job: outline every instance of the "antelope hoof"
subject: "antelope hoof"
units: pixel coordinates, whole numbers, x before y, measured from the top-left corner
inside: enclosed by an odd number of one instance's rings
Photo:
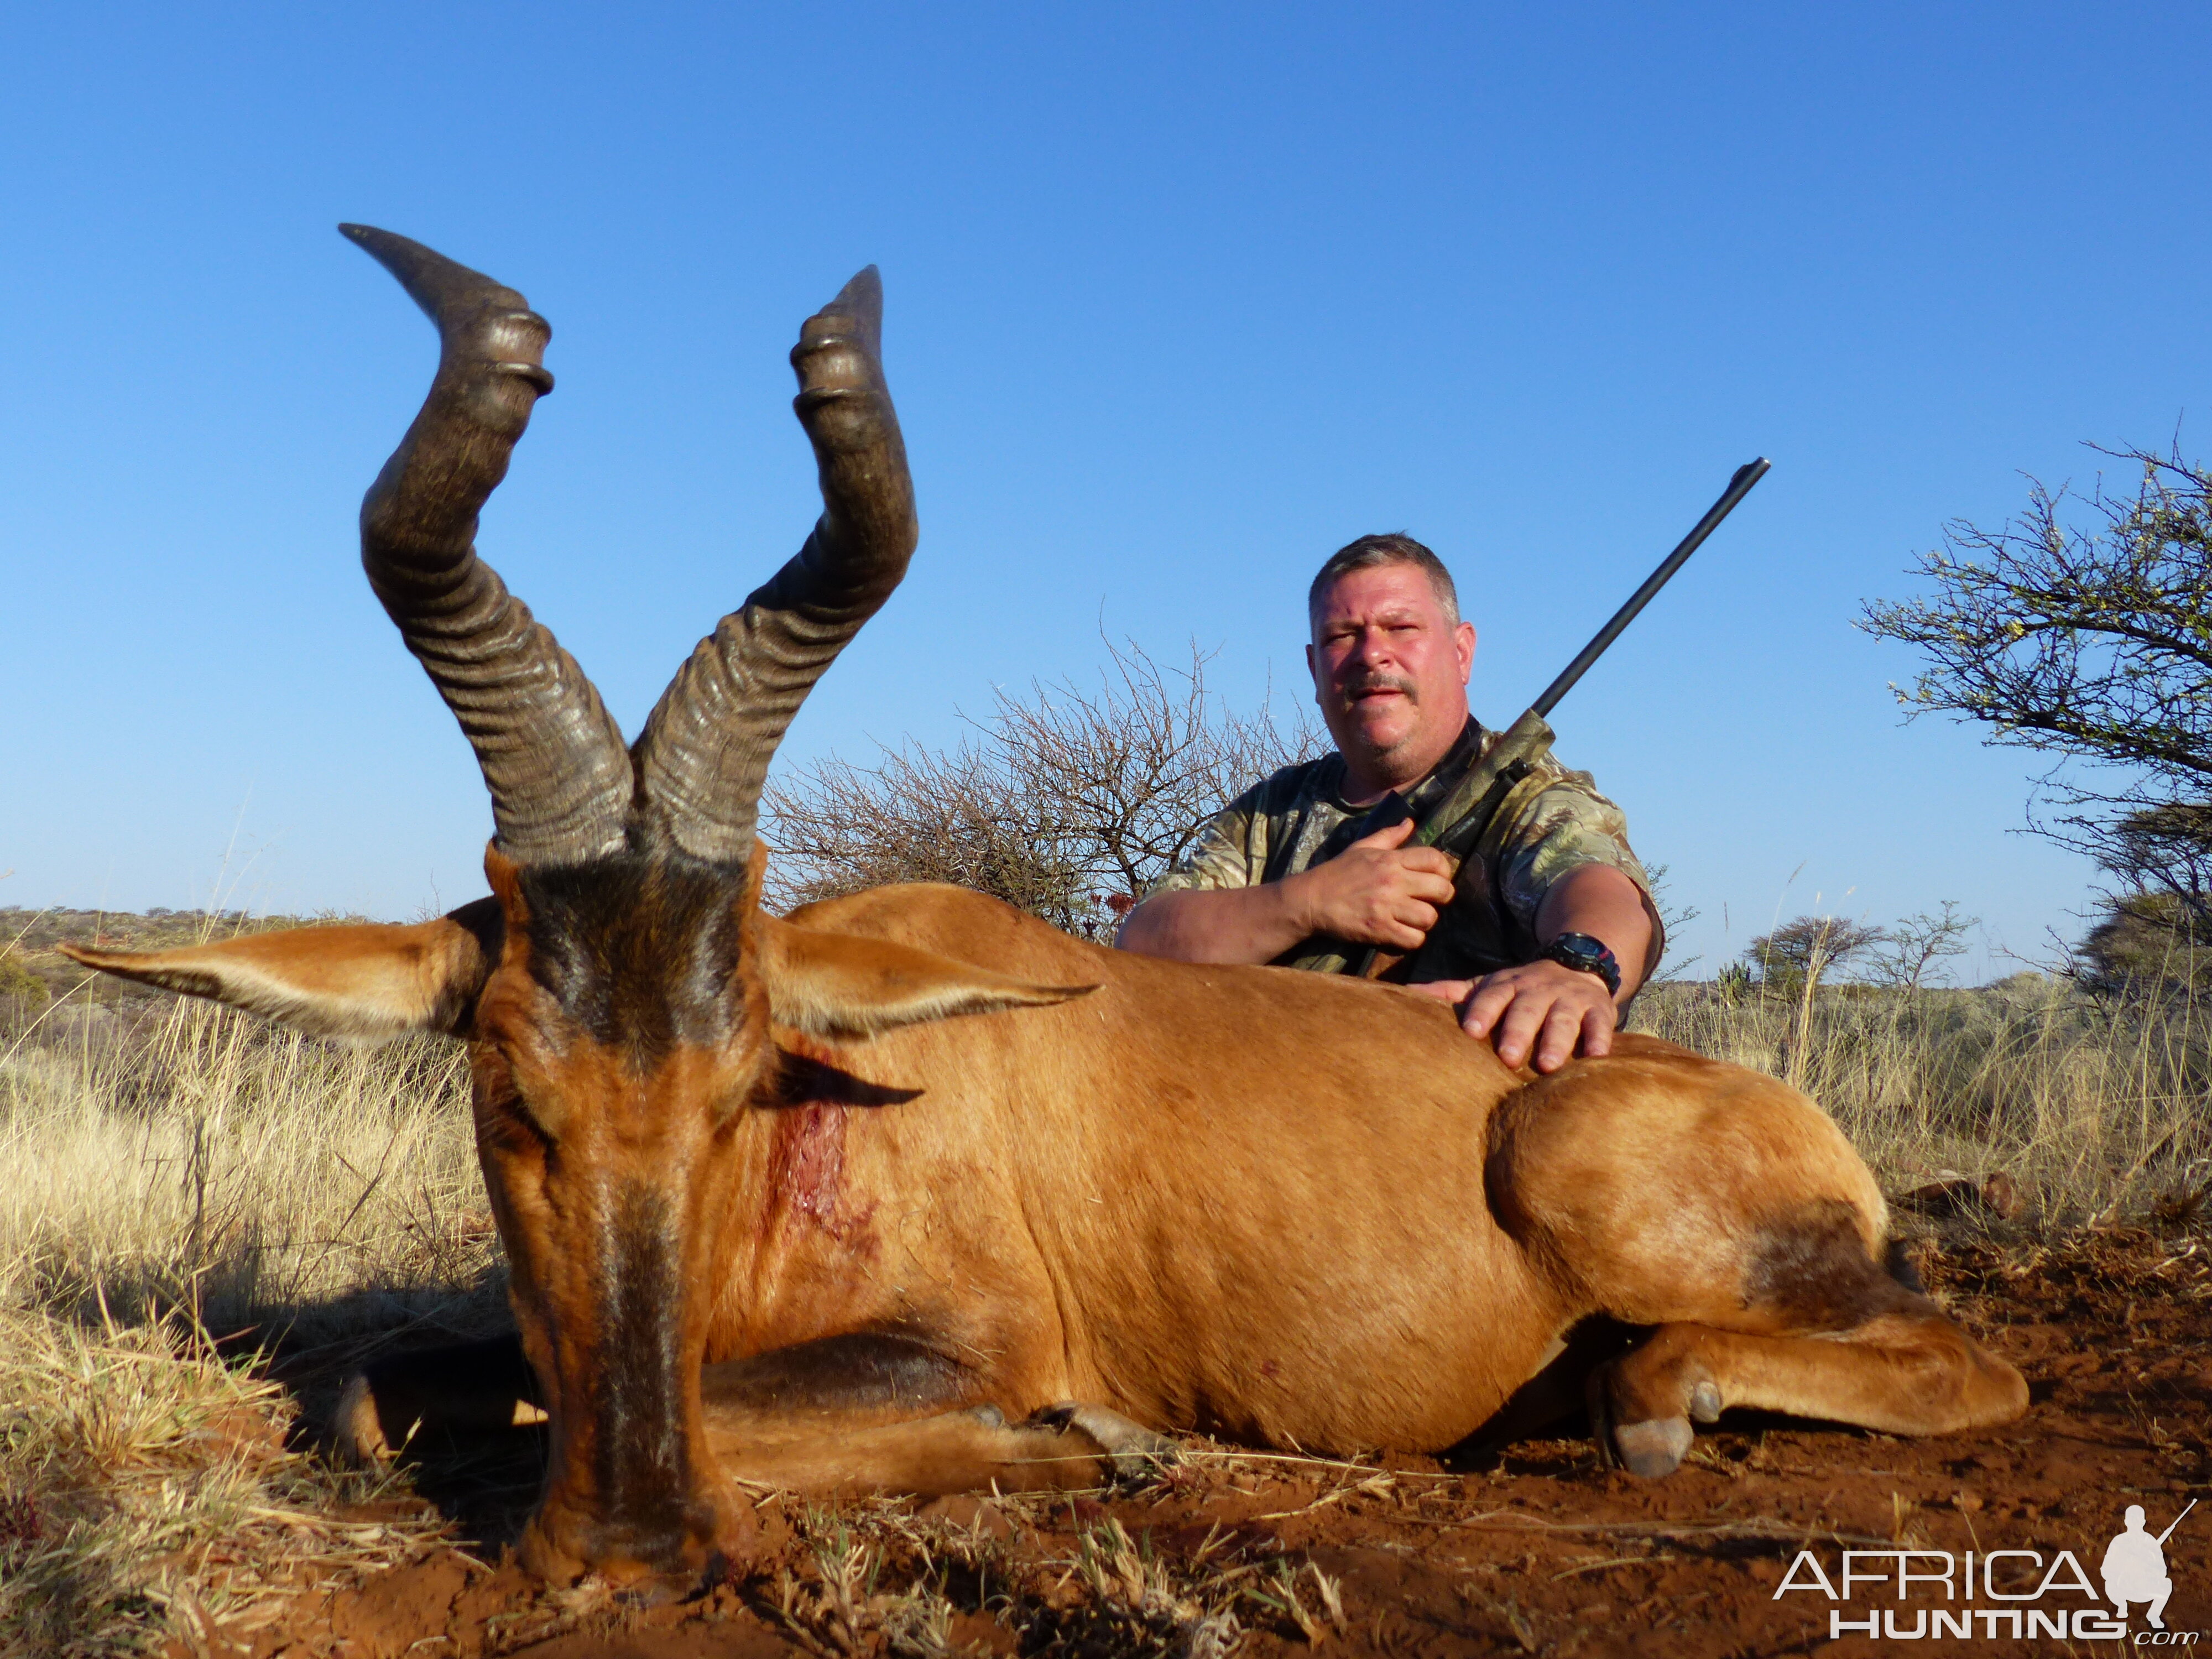
[[[1694,1431],[1687,1418],[1651,1419],[1613,1427],[1612,1438],[1622,1464],[1634,1475],[1647,1480],[1661,1479],[1675,1472],[1693,1441]]]
[[[1030,1420],[1036,1426],[1077,1430],[1097,1443],[1119,1480],[1139,1480],[1156,1474],[1180,1458],[1176,1443],[1108,1408],[1076,1402],[1062,1402],[1040,1410]]]
[[[333,1461],[344,1467],[372,1469],[391,1462],[396,1455],[386,1438],[366,1374],[357,1372],[346,1382],[331,1419],[330,1430],[330,1452]]]
[[[1724,1407],[1717,1388],[1710,1380],[1698,1383],[1692,1391],[1689,1406],[1689,1415],[1697,1424],[1709,1425],[1717,1422]]]

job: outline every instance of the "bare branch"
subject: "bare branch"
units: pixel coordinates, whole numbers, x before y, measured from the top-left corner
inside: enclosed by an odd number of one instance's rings
[[[1111,642],[1095,690],[1068,681],[1032,684],[1025,696],[1000,690],[990,716],[973,723],[972,737],[954,750],[887,750],[873,769],[830,759],[772,783],[763,804],[779,898],[797,902],[897,881],[946,880],[991,893],[1074,933],[1098,936],[1146,885],[1186,852],[1203,824],[1228,801],[1279,768],[1322,752],[1325,741],[1310,720],[1285,731],[1265,704],[1249,716],[1231,712],[1205,684],[1208,655],[1193,644],[1187,665],[1164,665],[1133,642]]]
[[[2089,855],[2120,881],[2123,890],[2168,893],[2202,921],[2212,921],[2212,472],[2183,459],[2178,449],[2165,455],[2142,450],[2107,452],[2141,471],[2134,493],[2073,498],[2033,483],[2027,512],[1995,532],[1959,521],[1945,527],[1945,546],[1920,561],[1936,591],[1918,600],[1869,603],[1860,626],[1920,649],[1929,665],[1899,699],[1911,714],[1941,711],[1984,726],[1991,741],[2051,754],[2057,764],[2035,784],[2029,828]]]
[[[1875,983],[1915,994],[1945,971],[1941,965],[1947,959],[1966,954],[1966,936],[1981,921],[1978,916],[1960,916],[1956,901],[1941,901],[1940,915],[1917,914],[1886,929],[1868,975]]]

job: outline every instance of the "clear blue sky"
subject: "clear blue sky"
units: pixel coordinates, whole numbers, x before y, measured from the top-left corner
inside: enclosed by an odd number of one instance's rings
[[[1510,720],[1747,458],[1771,455],[1772,476],[1558,715],[1563,751],[1627,806],[1639,847],[1705,914],[1683,942],[1712,961],[1783,914],[1823,906],[1878,922],[1954,897],[2015,952],[2078,928],[2092,872],[2018,833],[2030,764],[1939,721],[1901,728],[1887,686],[1915,664],[1850,627],[1860,600],[1911,591],[1906,568],[1948,516],[2001,520],[2023,500],[2022,471],[2087,480],[2085,440],[2163,443],[2212,388],[2206,11],[2182,7],[1121,6],[23,8],[0,34],[0,135],[9,181],[0,242],[0,903],[182,907],[209,898],[230,846],[233,902],[404,916],[477,895],[489,813],[467,748],[368,594],[356,560],[355,507],[428,386],[434,338],[392,283],[331,228],[349,218],[398,228],[520,287],[553,322],[558,379],[485,522],[483,549],[591,671],[630,731],[691,642],[799,544],[817,507],[784,356],[799,320],[865,262],[884,272],[887,361],[916,472],[925,531],[910,581],[807,705],[786,753],[868,755],[872,738],[944,740],[1002,684],[1091,670],[1103,627],[1165,651],[1203,641],[1233,698],[1296,689],[1304,581],[1328,550],[1363,531],[1407,528],[1444,554],[1479,627],[1478,712]]]

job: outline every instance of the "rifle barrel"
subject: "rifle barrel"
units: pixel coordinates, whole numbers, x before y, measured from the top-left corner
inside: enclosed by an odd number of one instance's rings
[[[2188,1504],[2164,1532],[2157,1535],[2155,1541],[2161,1547],[2186,1516],[2196,1505],[2197,1500],[2191,1499]]]
[[[1545,718],[1766,472],[1771,464],[1764,457],[1737,469],[1728,488],[1693,528],[1531,707],[1539,717]]]

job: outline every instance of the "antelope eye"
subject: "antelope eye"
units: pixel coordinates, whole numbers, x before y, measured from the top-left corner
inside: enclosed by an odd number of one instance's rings
[[[516,1151],[550,1145],[553,1138],[520,1091],[511,1088],[482,1097],[478,1119],[481,1131],[491,1143]]]
[[[527,1096],[518,1088],[507,1093],[501,1103],[508,1115],[520,1121],[540,1134],[547,1133],[542,1117],[533,1108]]]
[[[524,1068],[514,1064],[511,1052],[501,1044],[477,1062],[477,1094],[484,1116],[494,1127],[505,1127],[549,1143],[554,1139],[554,1124],[558,1115],[544,1087],[532,1086]]]

